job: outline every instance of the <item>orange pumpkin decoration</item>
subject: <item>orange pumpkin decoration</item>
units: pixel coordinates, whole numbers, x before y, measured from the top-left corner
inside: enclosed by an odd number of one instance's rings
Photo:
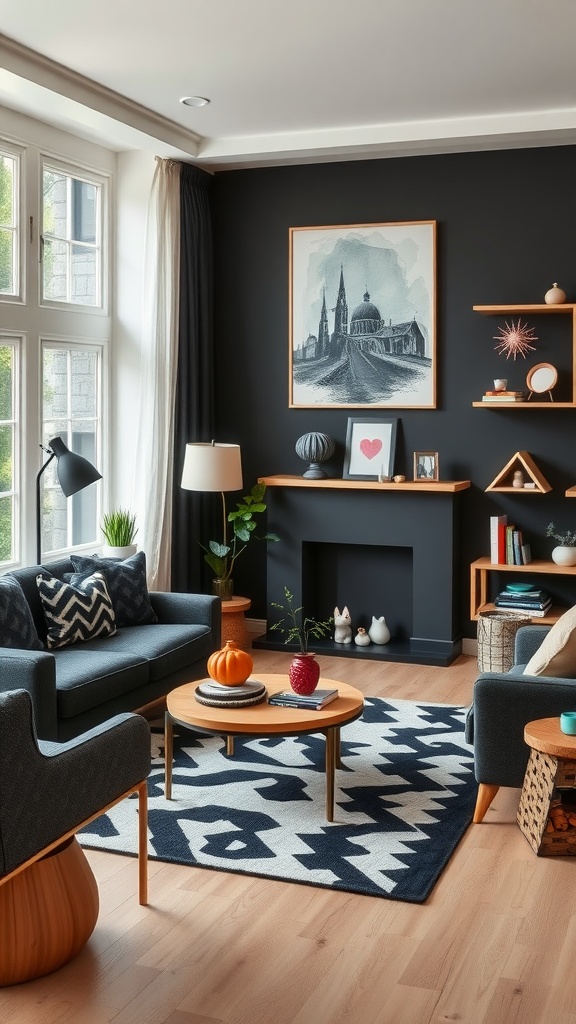
[[[221,650],[215,652],[208,658],[207,667],[210,677],[219,683],[228,686],[235,686],[243,684],[251,674],[253,667],[253,660],[247,652],[239,648],[235,642],[229,640]]]

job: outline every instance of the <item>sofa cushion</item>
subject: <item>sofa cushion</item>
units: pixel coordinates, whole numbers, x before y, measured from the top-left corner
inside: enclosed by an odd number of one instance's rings
[[[190,667],[192,673],[194,662],[208,657],[212,651],[212,634],[210,628],[204,625],[182,624],[153,624],[155,625],[132,627],[120,630],[110,643],[118,651],[130,652],[137,651],[139,656],[148,660],[150,682],[157,681],[184,668]]]
[[[97,572],[81,581],[75,586],[43,572],[37,575],[37,584],[47,624],[47,644],[49,649],[57,648],[80,641],[85,641],[92,638],[111,636],[117,631],[112,604],[104,576]]]
[[[72,555],[71,561],[76,572],[67,577],[73,584],[86,575],[97,571],[102,572],[106,580],[111,598],[118,627],[156,623],[158,618],[151,606],[146,577],[146,560],[144,551],[140,551],[124,560]]]
[[[524,669],[524,674],[534,675],[551,676],[562,678],[576,678],[576,606],[573,606],[559,618],[546,635],[542,643]]]
[[[54,651],[55,664],[58,718],[71,718],[104,704],[148,683],[149,679],[148,661],[137,652],[128,652],[115,646],[119,633],[104,640],[90,640],[85,643],[64,647]]]
[[[20,583],[11,574],[0,576],[0,647],[7,648],[30,650],[43,650],[43,646],[38,636],[31,612]]]

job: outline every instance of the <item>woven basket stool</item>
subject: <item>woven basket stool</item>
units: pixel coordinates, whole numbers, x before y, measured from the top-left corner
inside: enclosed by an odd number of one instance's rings
[[[491,671],[501,673],[507,672],[514,665],[514,649],[516,632],[522,626],[529,625],[531,621],[530,617],[525,617],[514,612],[494,611],[486,611],[479,614],[477,629],[478,651],[478,667],[481,672]]]

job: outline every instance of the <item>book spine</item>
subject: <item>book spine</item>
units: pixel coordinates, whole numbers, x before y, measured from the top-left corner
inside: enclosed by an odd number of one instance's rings
[[[522,543],[522,556],[523,562],[521,563],[525,565],[529,564],[532,560],[531,552],[531,548],[529,543]]]
[[[513,542],[514,564],[518,565],[522,565],[521,547],[522,539],[520,530],[513,530]]]
[[[499,564],[501,561],[500,557],[501,553],[501,539],[500,541],[501,526],[506,524],[506,516],[492,516],[490,519],[490,559],[492,564]]]
[[[498,564],[506,564],[506,529],[507,517],[505,516],[501,516],[498,528]]]
[[[269,703],[274,706],[279,706],[315,710],[320,710],[324,707],[326,703],[330,703],[330,701],[316,704],[312,704],[308,702],[287,700],[286,701],[274,700],[269,700]]]
[[[513,535],[515,527],[514,525],[508,525],[506,528],[506,556],[505,560],[506,564],[514,565]]]

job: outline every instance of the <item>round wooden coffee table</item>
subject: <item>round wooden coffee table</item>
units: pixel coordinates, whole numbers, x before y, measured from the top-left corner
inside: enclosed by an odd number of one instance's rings
[[[340,727],[361,717],[365,705],[362,692],[345,683],[322,677],[320,681],[321,688],[337,688],[340,696],[320,710],[274,706],[265,701],[260,704],[235,709],[206,706],[195,700],[195,690],[201,681],[184,684],[167,694],[165,722],[165,797],[172,799],[173,723],[209,735],[220,735],[227,738],[227,753],[233,752],[233,737],[250,736],[296,735],[300,734],[323,733],[325,737],[326,803],[326,819],[333,822],[335,769],[339,761]],[[287,676],[276,674],[263,674],[253,681],[265,684],[269,696],[290,688]]]

